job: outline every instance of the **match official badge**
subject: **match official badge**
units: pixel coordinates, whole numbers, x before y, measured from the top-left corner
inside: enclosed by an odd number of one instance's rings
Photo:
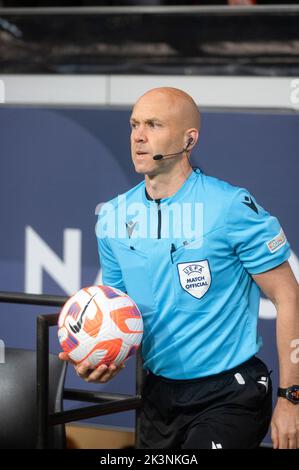
[[[177,265],[179,274],[180,283],[182,288],[192,296],[198,299],[202,298],[208,290],[211,284],[211,275],[208,260],[203,260],[201,261],[192,262],[186,263],[180,263]]]

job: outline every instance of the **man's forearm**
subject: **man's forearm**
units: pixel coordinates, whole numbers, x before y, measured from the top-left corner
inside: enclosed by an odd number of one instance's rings
[[[294,294],[293,298],[284,301],[277,305],[277,344],[279,363],[279,386],[285,388],[294,384],[299,384],[299,294]]]

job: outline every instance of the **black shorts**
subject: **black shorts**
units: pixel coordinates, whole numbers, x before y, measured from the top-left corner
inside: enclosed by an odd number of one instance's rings
[[[212,376],[189,380],[174,380],[155,375],[150,372],[146,376],[143,388],[143,406],[141,412],[140,448],[165,449],[218,449],[222,448],[241,449],[248,449],[257,448],[266,434],[271,420],[272,410],[272,385],[270,375],[266,366],[261,360],[254,356],[249,360],[237,367],[223,373]]]

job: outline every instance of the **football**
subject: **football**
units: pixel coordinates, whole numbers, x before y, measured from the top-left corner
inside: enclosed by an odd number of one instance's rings
[[[119,365],[136,352],[142,340],[143,328],[142,316],[134,301],[126,294],[114,287],[100,285],[83,288],[67,300],[60,313],[58,323],[58,336],[61,347],[76,364],[86,360],[94,367],[104,364],[108,365],[114,363]]]

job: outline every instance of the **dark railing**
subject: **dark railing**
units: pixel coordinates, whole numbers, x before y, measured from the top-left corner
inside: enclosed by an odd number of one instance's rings
[[[139,409],[141,405],[141,390],[143,378],[141,355],[138,352],[136,360],[136,395],[132,396],[123,394],[98,392],[75,389],[64,389],[63,398],[69,400],[84,402],[92,402],[98,404],[91,406],[49,414],[49,328],[57,325],[59,313],[52,314],[40,315],[37,318],[37,414],[38,418],[37,429],[37,448],[44,449],[48,447],[49,426],[66,423],[70,422],[113,413],[131,410],[136,410],[135,429],[135,438],[136,446],[139,447],[139,432],[140,426]],[[46,306],[62,306],[68,297],[59,296],[28,294],[11,292],[0,292],[0,302]]]
[[[60,296],[49,295],[41,294],[43,295],[35,294],[30,294],[15,292],[6,292],[2,291],[0,294],[0,302],[19,304],[27,304],[32,305],[60,307],[67,301],[68,297]]]
[[[44,16],[56,14],[57,15],[65,14],[70,15],[116,15],[120,14],[124,15],[141,14],[159,14],[172,15],[181,14],[220,15],[260,15],[266,13],[270,15],[285,14],[293,14],[299,12],[299,4],[289,4],[268,5],[252,5],[244,8],[244,6],[212,5],[149,5],[105,6],[88,6],[46,7],[39,6],[33,7],[4,7],[0,8],[0,15],[40,15]]]

